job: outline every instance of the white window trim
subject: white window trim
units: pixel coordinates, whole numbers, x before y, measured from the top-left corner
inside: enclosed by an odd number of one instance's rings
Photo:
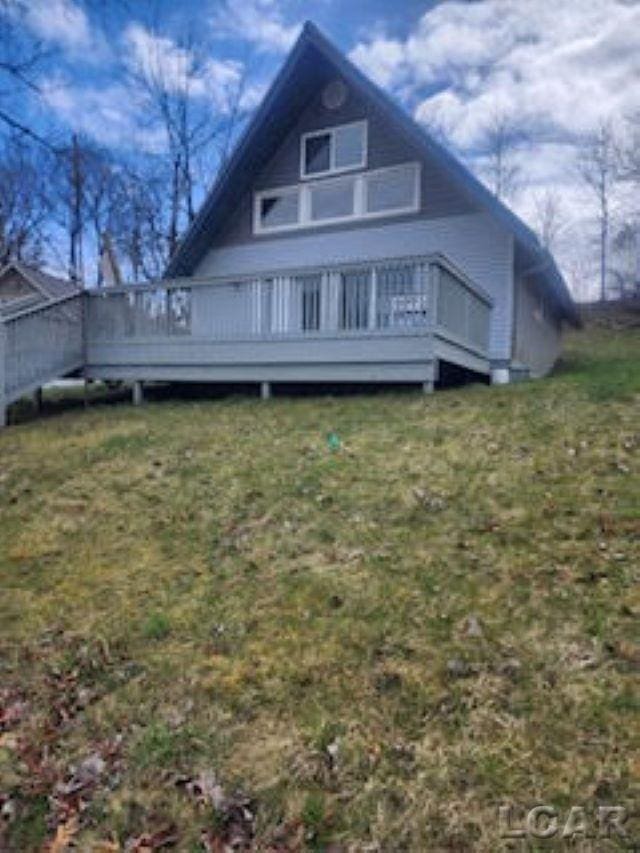
[[[368,157],[368,120],[361,120],[355,122],[329,127],[319,130],[305,133],[301,135],[300,150],[300,174],[301,180],[313,180],[325,176],[341,174],[359,169],[366,168]],[[363,145],[361,163],[340,167],[334,166],[335,156],[335,149],[334,138],[336,131],[355,126],[363,126]],[[319,172],[307,173],[305,169],[305,158],[306,140],[326,135],[330,135],[330,147],[329,151],[330,163],[329,169]]]
[[[284,187],[278,187],[271,190],[264,190],[255,193],[254,202],[254,233],[269,233],[273,231],[279,231],[295,229],[300,227],[298,223],[307,217],[302,209],[304,201],[303,197],[299,194],[299,185],[291,185]],[[289,195],[298,194],[298,222],[294,223],[263,227],[261,219],[261,203],[263,198],[267,197]]]
[[[271,234],[306,229],[314,229],[337,224],[391,217],[418,212],[421,205],[421,163],[414,161],[360,173],[351,177],[355,184],[354,195],[354,214],[318,220],[311,219],[311,192],[315,186],[329,186],[333,183],[338,183],[342,178],[331,180],[308,181],[299,184],[258,191],[254,194],[253,233],[257,235]],[[367,198],[367,178],[391,172],[401,167],[414,166],[414,196],[411,204],[400,208],[391,208],[380,211],[370,212],[366,210]],[[262,198],[280,194],[284,194],[298,192],[300,197],[298,206],[299,216],[297,222],[284,225],[266,226],[262,224],[260,215]]]

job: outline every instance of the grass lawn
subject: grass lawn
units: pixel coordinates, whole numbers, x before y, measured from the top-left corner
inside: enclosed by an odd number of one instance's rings
[[[551,379],[501,388],[471,387],[424,396],[414,393],[335,398],[162,401],[142,407],[97,404],[17,426],[0,433],[0,762],[1,850],[111,851],[165,849],[218,851],[235,842],[239,849],[279,851],[494,851],[506,848],[496,808],[512,803],[516,819],[530,805],[551,804],[565,817],[569,806],[632,805],[640,790],[640,590],[640,330],[592,328],[569,339],[565,363]],[[637,804],[626,830],[640,844]],[[594,840],[592,850],[621,849],[625,842]]]

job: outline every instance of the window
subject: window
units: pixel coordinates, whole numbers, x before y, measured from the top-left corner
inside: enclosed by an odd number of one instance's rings
[[[301,290],[301,327],[303,331],[316,331],[320,329],[321,321],[321,276],[317,274],[300,277],[299,279]]]
[[[279,228],[297,225],[299,217],[299,191],[296,189],[276,191],[261,195],[259,201],[259,220],[261,228]]]
[[[304,178],[330,174],[365,167],[366,157],[367,123],[363,121],[302,135],[301,144],[301,177]]]
[[[418,177],[416,165],[412,163],[393,167],[369,176],[366,183],[367,189],[366,209],[368,213],[383,213],[388,211],[401,210],[415,206],[418,195]]]
[[[339,327],[344,330],[353,329],[366,329],[369,325],[369,312],[371,292],[371,272],[367,270],[344,273],[340,277]]]
[[[320,183],[310,187],[311,208],[310,217],[313,221],[317,221],[350,217],[354,215],[355,193],[355,180],[350,178]]]
[[[333,134],[334,154],[333,169],[338,170],[361,167],[365,165],[365,147],[366,127],[364,123],[357,123],[336,128]]]
[[[325,173],[331,171],[331,133],[325,133],[320,135],[314,136],[306,139],[304,151],[304,171],[303,175],[313,175]]]
[[[324,224],[398,215],[417,211],[420,207],[420,163],[407,163],[401,165],[329,179],[305,182],[294,186],[257,192],[254,199],[254,233],[258,234],[319,226]]]

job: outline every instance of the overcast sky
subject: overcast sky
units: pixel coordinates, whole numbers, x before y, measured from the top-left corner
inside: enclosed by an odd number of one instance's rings
[[[54,119],[59,127],[80,130],[109,146],[156,149],[163,144],[161,136],[149,126],[122,84],[121,67],[141,65],[160,52],[179,71],[185,59],[177,43],[188,29],[207,39],[211,55],[201,84],[192,94],[220,110],[240,77],[246,77],[244,99],[248,107],[258,102],[307,18],[311,19],[372,78],[393,95],[423,124],[440,128],[451,148],[477,171],[482,171],[482,139],[488,122],[498,113],[514,118],[533,140],[518,153],[527,181],[512,203],[528,221],[535,219],[536,200],[549,188],[561,195],[566,228],[558,252],[566,273],[575,282],[579,266],[586,263],[582,240],[590,228],[588,203],[578,182],[573,143],[579,135],[594,129],[603,119],[617,119],[640,109],[640,1],[624,0],[443,0],[185,0],[181,3],[109,0],[82,3],[78,0],[27,0],[26,26],[57,51],[42,83],[44,103],[37,114],[43,123]],[[161,38],[153,21],[161,23]]]

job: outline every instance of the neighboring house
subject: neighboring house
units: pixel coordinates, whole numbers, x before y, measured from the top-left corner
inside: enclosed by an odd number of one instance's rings
[[[0,269],[0,313],[7,316],[35,306],[43,305],[67,296],[71,296],[80,292],[80,288],[71,281],[57,277],[41,271],[17,261],[11,261]]]
[[[51,380],[78,371],[84,365],[82,289],[72,282],[35,269],[13,260],[0,269],[0,428],[6,423],[8,405],[24,395],[39,391],[42,385]]]

